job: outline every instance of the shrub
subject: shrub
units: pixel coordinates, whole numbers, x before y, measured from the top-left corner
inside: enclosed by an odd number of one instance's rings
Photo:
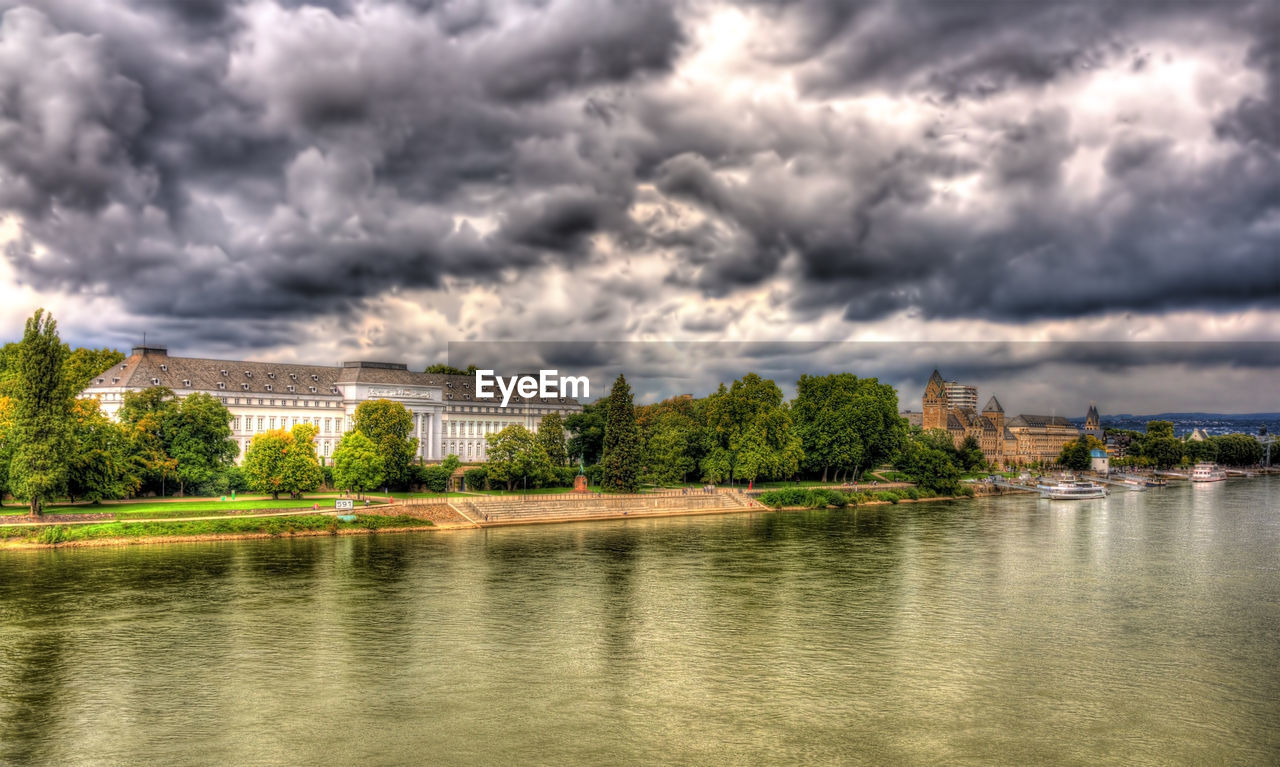
[[[447,490],[450,472],[442,466],[433,465],[419,467],[417,480],[425,489],[431,492],[443,493]]]
[[[920,497],[920,492],[915,488],[908,488],[900,492],[908,498],[912,500],[918,500]]]
[[[487,478],[488,478],[487,471],[484,467],[476,467],[478,468],[469,469],[464,472],[464,479],[467,490],[474,491],[487,489],[488,485]]]
[[[837,508],[844,508],[848,503],[848,497],[843,493],[837,490],[820,488],[812,490],[813,500],[813,507],[818,508],[829,506],[833,506]]]
[[[892,504],[896,504],[902,499],[896,492],[890,491],[881,491],[875,495],[877,500],[886,501]]]

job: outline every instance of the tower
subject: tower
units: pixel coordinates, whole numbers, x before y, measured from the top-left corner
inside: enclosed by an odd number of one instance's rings
[[[947,425],[948,401],[945,382],[936,368],[927,382],[924,392],[922,405],[923,413],[922,429],[926,430],[935,429],[946,429]]]
[[[1005,415],[1002,407],[993,394],[983,409],[982,414],[991,421],[995,429],[995,447],[993,464],[1000,466],[1004,465],[1004,451]]]
[[[1100,417],[1096,407],[1095,403],[1091,402],[1087,413],[1083,430],[1084,434],[1092,435],[1100,440],[1104,440],[1104,432],[1100,425]]]

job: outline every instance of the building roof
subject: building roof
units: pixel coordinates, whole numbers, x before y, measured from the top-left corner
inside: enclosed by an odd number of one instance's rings
[[[1003,409],[996,397],[992,395],[983,409],[983,412],[995,412],[1004,413]]]
[[[1009,421],[1007,425],[1011,427],[1036,428],[1041,428],[1050,426],[1075,428],[1065,417],[1029,414],[1020,414]]]

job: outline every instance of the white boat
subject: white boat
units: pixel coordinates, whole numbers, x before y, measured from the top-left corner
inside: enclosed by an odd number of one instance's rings
[[[1190,477],[1191,481],[1196,482],[1216,482],[1226,480],[1227,476],[1225,471],[1218,467],[1216,463],[1197,463],[1194,468]]]
[[[1104,498],[1108,494],[1106,488],[1101,484],[1090,481],[1068,480],[1060,480],[1052,484],[1043,483],[1036,485],[1041,497],[1053,500],[1075,500]]]

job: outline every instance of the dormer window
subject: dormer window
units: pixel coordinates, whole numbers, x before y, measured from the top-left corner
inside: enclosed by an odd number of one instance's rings
[[[295,373],[290,373],[289,376],[292,380],[297,380],[297,374]]]
[[[313,386],[309,387],[310,392],[314,393],[317,392],[317,387]]]
[[[311,377],[313,381],[318,381],[318,375],[316,374],[312,374]]]
[[[266,384],[264,388],[268,391],[272,391],[273,389],[272,385],[270,384]]]
[[[290,384],[287,388],[289,392],[294,392],[296,389],[296,387]]]
[[[224,369],[220,369],[220,374],[224,377],[228,375],[228,370]]]
[[[247,383],[242,383],[241,385],[243,390],[247,391],[249,388],[249,384]]]
[[[120,379],[117,377],[113,377],[112,380],[113,384],[114,384],[118,383]]]
[[[273,372],[269,372],[268,375],[269,378],[274,379],[276,378],[276,374]]]
[[[161,364],[160,367],[162,371],[167,372],[167,364]]]
[[[98,380],[97,378],[97,383],[100,385],[104,383],[104,379],[103,378],[99,378]]]
[[[224,389],[225,391],[225,386],[226,386],[225,382],[218,382],[218,385],[217,383],[219,389]]]
[[[184,379],[183,381],[183,385],[186,389],[191,387],[191,381],[188,379]]]
[[[150,382],[154,385],[158,385],[160,382],[158,378],[152,378]]]

